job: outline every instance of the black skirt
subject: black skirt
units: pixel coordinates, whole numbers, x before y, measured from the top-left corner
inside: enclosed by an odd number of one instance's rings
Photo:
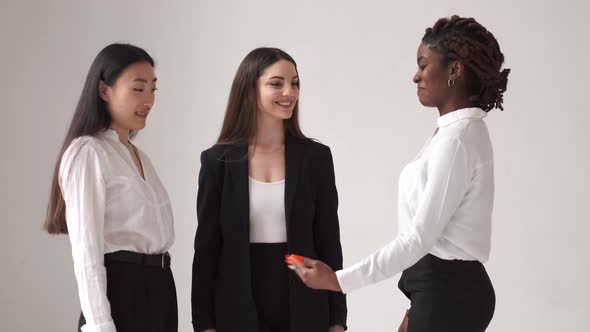
[[[428,254],[411,267],[404,271],[398,284],[399,289],[411,300],[411,308],[409,312],[408,332],[478,332],[485,331],[493,316],[495,308],[495,292],[484,266],[478,261],[445,260],[432,255]]]
[[[289,298],[288,275],[289,271],[284,257],[287,252],[287,243],[250,243],[250,256],[252,280],[252,292],[258,315],[259,327],[259,332],[278,332],[289,331]]]
[[[110,303],[112,316],[117,332],[178,332],[178,318],[176,288],[170,267],[141,265],[127,262],[111,261],[105,264],[107,277],[107,297]],[[86,323],[82,313],[79,318],[78,331]]]

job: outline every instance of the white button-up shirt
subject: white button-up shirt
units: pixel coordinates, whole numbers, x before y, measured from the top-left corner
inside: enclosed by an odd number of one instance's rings
[[[66,206],[66,218],[81,306],[86,322],[82,328],[83,332],[115,332],[115,327],[111,315],[106,289],[106,272],[104,264],[104,253],[125,250],[148,254],[167,253],[174,241],[173,217],[169,197],[147,156],[139,149],[139,153],[144,173],[145,181],[141,176],[126,146],[120,142],[117,133],[113,130],[106,130],[94,136],[85,136],[75,139],[64,153],[60,163],[59,182]]]
[[[425,145],[416,158],[404,168],[399,178],[398,211],[399,234],[393,241],[360,262],[343,270],[337,271],[337,278],[344,293],[387,279],[408,268],[429,253],[443,259],[475,260],[486,262],[489,257],[494,186],[493,163],[493,152],[488,130],[483,118],[488,114],[479,108],[467,108],[448,113],[438,118],[438,129]]]

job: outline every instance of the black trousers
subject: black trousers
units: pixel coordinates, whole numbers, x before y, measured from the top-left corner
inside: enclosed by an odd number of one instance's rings
[[[411,308],[409,312],[408,332],[480,332],[485,331],[493,316],[495,308],[495,293],[490,280],[483,265],[477,261],[443,260],[433,255],[428,254],[414,265],[403,272],[397,287],[411,300]]]
[[[288,252],[286,243],[252,243],[250,246],[250,255],[252,279],[252,287],[253,295],[258,315],[259,327],[259,332],[289,332],[289,299],[288,276],[289,271],[286,264],[284,255]]]
[[[178,318],[176,290],[172,272],[169,267],[165,269],[158,267],[122,262],[111,262],[106,265],[107,281],[107,295],[111,308],[111,315],[118,332],[178,332]],[[86,323],[82,313],[79,320],[78,331]]]

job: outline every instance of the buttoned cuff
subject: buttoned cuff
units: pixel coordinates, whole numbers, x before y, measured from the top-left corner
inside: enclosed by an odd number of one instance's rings
[[[107,322],[93,325],[87,324],[81,327],[82,332],[116,332],[116,328],[113,321],[112,320]]]
[[[355,269],[353,266],[346,269],[336,271],[336,276],[341,289],[344,294],[347,294],[354,290],[355,290],[364,286],[363,278],[361,274],[360,269]]]

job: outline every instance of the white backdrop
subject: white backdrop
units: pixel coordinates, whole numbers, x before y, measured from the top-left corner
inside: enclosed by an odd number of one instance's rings
[[[302,85],[300,107],[304,132],[332,147],[341,204],[340,213],[345,265],[350,265],[392,239],[396,233],[397,176],[405,163],[411,160],[435,127],[437,111],[420,106],[411,80],[416,68],[415,53],[424,30],[440,17],[455,14],[474,17],[495,34],[506,57],[506,66],[512,68],[505,100],[506,112],[492,111],[487,120],[495,147],[496,191],[492,255],[487,267],[497,292],[497,309],[489,331],[585,331],[588,312],[589,244],[585,241],[590,229],[587,215],[590,160],[588,153],[590,115],[584,97],[589,82],[587,22],[590,6],[584,1],[392,1],[32,1],[2,0],[0,7],[0,120],[1,173],[0,202],[3,229],[0,233],[0,331],[74,331],[80,310],[67,237],[52,237],[41,232],[54,162],[90,64],[99,49],[112,42],[129,42],[145,48],[156,59],[159,88],[155,109],[136,142],[149,154],[169,192],[174,208],[177,236],[172,252],[179,302],[180,331],[190,331],[190,287],[193,237],[196,226],[195,200],[200,151],[212,145],[219,131],[231,81],[240,61],[251,49],[261,46],[281,47],[298,61]],[[396,287],[398,277],[355,292],[348,297],[350,331],[391,331],[398,328],[406,300]]]

